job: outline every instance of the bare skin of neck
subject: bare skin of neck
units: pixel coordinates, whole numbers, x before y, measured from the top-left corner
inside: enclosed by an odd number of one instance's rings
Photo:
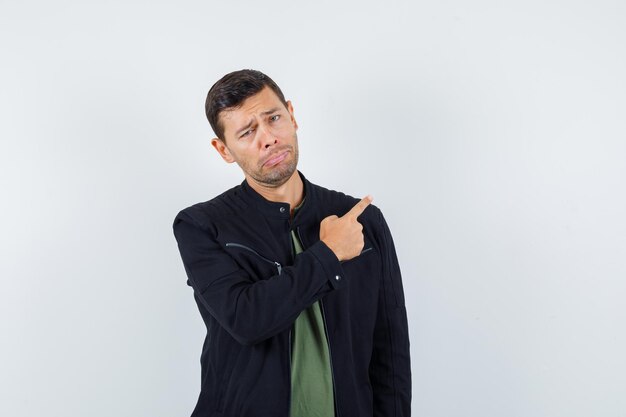
[[[257,182],[252,178],[246,175],[247,183],[257,192],[267,200],[275,202],[282,202],[289,203],[290,207],[291,215],[293,218],[294,208],[297,207],[303,200],[304,185],[296,169],[294,172],[290,178],[284,183],[278,186],[270,186],[266,184]]]

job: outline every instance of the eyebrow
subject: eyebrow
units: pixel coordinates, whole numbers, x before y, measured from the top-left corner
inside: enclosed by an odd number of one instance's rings
[[[261,115],[267,115],[275,112],[279,110],[281,108],[277,107],[275,107],[271,109],[261,113]]]
[[[246,125],[239,129],[235,132],[235,136],[239,136],[240,132],[241,133],[250,127],[252,124],[253,123],[251,119]]]
[[[251,119],[247,124],[239,129],[235,132],[235,136],[240,136],[238,135],[247,129],[252,126],[253,121]],[[262,116],[268,115],[274,113],[280,109],[279,107],[275,107],[261,113]]]

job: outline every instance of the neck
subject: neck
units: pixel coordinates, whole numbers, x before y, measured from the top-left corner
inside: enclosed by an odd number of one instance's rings
[[[291,177],[284,183],[278,186],[270,186],[258,182],[246,175],[246,181],[254,190],[266,199],[273,202],[282,202],[289,203],[292,216],[294,208],[302,202],[304,195],[304,185],[299,175],[297,170],[295,170]]]

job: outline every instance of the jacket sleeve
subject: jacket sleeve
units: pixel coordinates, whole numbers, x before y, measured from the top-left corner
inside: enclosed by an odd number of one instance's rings
[[[373,351],[369,371],[373,391],[374,417],[410,417],[411,403],[411,383],[410,350],[407,317],[400,269],[391,233],[383,216],[379,211],[379,239],[382,261],[382,279],[379,291],[379,297],[373,344]]]
[[[335,255],[324,242],[318,241],[296,257],[294,265],[284,267],[274,275],[265,279],[253,280],[245,270],[240,267],[215,238],[209,228],[202,227],[189,216],[181,212],[175,217],[173,230],[188,279],[188,283],[193,289],[197,299],[224,329],[238,342],[245,345],[256,344],[288,328],[302,311],[323,295],[343,285],[341,264]]]

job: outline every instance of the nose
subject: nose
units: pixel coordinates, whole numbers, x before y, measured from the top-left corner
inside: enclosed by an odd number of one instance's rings
[[[258,136],[260,146],[264,149],[266,149],[273,145],[277,144],[278,142],[277,138],[273,134],[270,128],[266,125],[258,126],[258,131],[257,138]]]

